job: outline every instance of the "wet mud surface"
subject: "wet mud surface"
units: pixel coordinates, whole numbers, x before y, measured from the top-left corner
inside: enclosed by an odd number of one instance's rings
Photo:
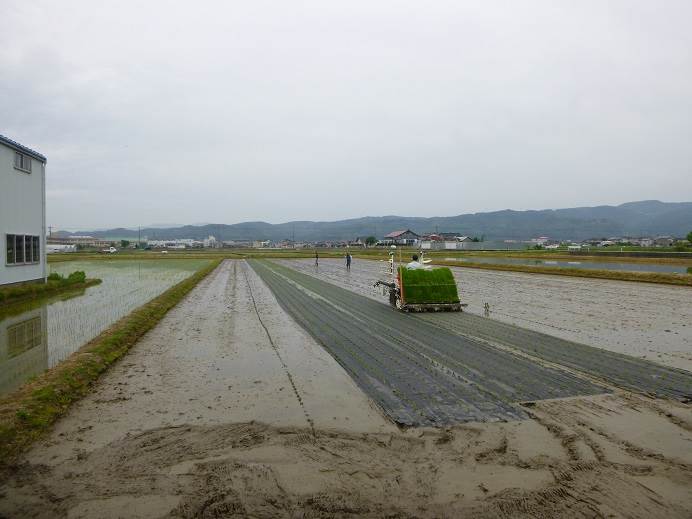
[[[660,397],[666,397],[692,401],[692,372],[661,366],[652,362],[581,344],[471,314],[447,315],[437,314],[419,317],[428,322],[462,335],[484,340],[523,352],[536,358],[570,368],[586,375],[595,377],[620,388],[647,393]]]
[[[409,426],[442,426],[471,421],[488,421],[520,419],[526,416],[516,402],[605,393],[609,390],[564,371],[543,366],[530,360],[408,315],[352,292],[274,263],[251,260],[251,265],[275,295],[285,310],[339,361],[364,391],[398,424]]]
[[[339,299],[339,304],[350,299],[340,291],[347,288],[353,295],[350,304],[367,315],[367,331],[374,333],[371,342],[384,341],[400,332],[404,342],[408,341],[413,351],[422,343],[435,349],[445,345],[465,361],[472,352],[482,348],[481,357],[472,369],[479,365],[487,368],[491,378],[497,375],[499,384],[512,384],[520,389],[513,392],[517,400],[529,400],[528,394],[541,394],[538,399],[552,398],[592,393],[595,389],[574,384],[549,376],[539,371],[549,365],[605,385],[685,401],[692,401],[692,373],[685,370],[670,368],[641,359],[600,348],[589,346],[466,312],[457,313],[401,314],[384,303],[385,298],[375,296],[366,275],[346,271],[336,262],[323,263],[317,270],[306,262],[290,261],[280,265],[295,271],[301,282],[309,285],[323,297]],[[511,356],[491,357],[499,348],[504,354],[515,353],[523,357],[518,364]],[[538,386],[542,384],[556,385],[564,394],[558,395]],[[318,339],[329,349],[330,342],[336,344],[335,339],[323,334]],[[370,272],[375,262],[369,262],[365,270],[376,280],[378,272]],[[501,377],[503,368],[515,379],[512,383]],[[308,277],[333,283],[321,285],[308,281]],[[287,305],[287,309],[300,323],[300,311],[292,310]],[[509,394],[490,390],[497,398],[506,399]],[[436,366],[454,369],[444,358]],[[537,365],[535,369],[523,368],[522,363]],[[478,379],[473,381],[484,387],[492,387]],[[346,321],[354,319],[345,313],[340,319]],[[450,339],[443,331],[457,336]],[[277,298],[283,302],[285,294]]]
[[[292,518],[417,518],[458,517],[497,518],[650,517],[689,518],[692,512],[692,409],[687,403],[616,390],[608,394],[526,402],[514,407],[522,420],[466,423],[442,428],[416,427],[399,429],[383,416],[335,359],[283,310],[270,290],[245,262],[227,261],[201,283],[96,384],[92,393],[71,408],[48,436],[0,474],[0,517],[77,518],[225,517]]]
[[[539,402],[528,411],[532,419],[516,422],[461,425],[446,429],[411,429],[406,432],[370,433],[313,430],[307,427],[273,426],[257,422],[182,425],[150,428],[139,433],[123,436],[68,462],[22,463],[14,467],[13,480],[1,488],[0,517],[139,518],[139,517],[378,518],[382,517],[567,518],[579,517],[686,518],[692,509],[692,459],[686,446],[692,436],[689,410],[643,398],[608,395],[578,399]]]
[[[692,288],[652,284],[484,270],[452,267],[461,298],[468,306],[464,313],[483,316],[485,302],[489,305],[491,319],[578,343],[652,361],[670,367],[692,371]],[[314,268],[314,262],[302,260],[281,260],[282,264],[381,301],[386,300],[372,289],[372,283],[382,275],[384,264],[378,261],[355,259],[350,272],[346,271],[343,261],[325,259],[320,262],[318,273]]]

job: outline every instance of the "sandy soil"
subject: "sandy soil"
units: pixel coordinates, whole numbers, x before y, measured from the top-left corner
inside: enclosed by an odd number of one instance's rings
[[[458,283],[461,299],[470,305],[465,310],[482,316],[486,301],[490,306],[490,314],[492,318],[569,340],[626,354],[667,365],[692,371],[692,289],[686,287],[496,271],[466,268],[452,268]],[[343,261],[323,259],[316,274],[312,260],[283,260],[283,264],[384,302],[384,298],[372,288],[372,283],[384,269],[384,263],[367,260],[355,260],[351,270],[347,273]]]
[[[243,262],[225,262],[139,343],[125,359],[105,375],[92,394],[76,405],[47,438],[0,478],[0,516],[11,517],[459,517],[689,517],[692,513],[692,417],[690,406],[624,393],[538,402],[525,409],[531,419],[515,422],[465,425],[446,429],[411,429],[401,432],[383,418],[330,356],[284,314],[269,291]]]

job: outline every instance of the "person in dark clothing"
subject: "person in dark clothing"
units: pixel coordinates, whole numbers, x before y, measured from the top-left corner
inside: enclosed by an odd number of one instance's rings
[[[319,256],[317,251],[315,251],[315,266],[318,267],[319,260]]]
[[[352,259],[352,257],[350,253],[347,253],[346,258],[346,267],[348,271],[350,271]]]

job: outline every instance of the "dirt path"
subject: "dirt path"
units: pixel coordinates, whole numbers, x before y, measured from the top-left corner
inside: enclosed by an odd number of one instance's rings
[[[621,393],[537,402],[524,409],[528,419],[513,422],[477,423],[442,429],[417,428],[401,431],[382,418],[336,362],[284,313],[268,289],[244,262],[225,262],[184,300],[118,364],[102,378],[92,394],[77,404],[46,439],[0,477],[0,517],[129,517],[481,517],[582,517],[687,518],[692,512],[692,415],[689,405]]]
[[[254,420],[273,425],[325,430],[346,430],[352,432],[394,432],[397,428],[385,419],[337,363],[279,308],[270,292],[245,262],[226,261],[160,322],[126,357],[101,379],[95,391],[74,406],[69,415],[59,422],[49,440],[30,452],[26,459],[31,463],[48,464],[60,472],[109,444],[153,429],[186,425],[206,426]]]
[[[641,283],[483,270],[467,268],[452,268],[457,280],[462,300],[468,303],[467,312],[482,316],[484,302],[490,304],[491,318],[565,339],[657,362],[664,365],[692,371],[692,288]],[[377,279],[385,267],[382,262],[367,260],[355,260],[350,272],[346,272],[343,261],[323,259],[316,273],[312,260],[283,260],[282,264],[384,302],[386,300],[372,288],[373,280]]]

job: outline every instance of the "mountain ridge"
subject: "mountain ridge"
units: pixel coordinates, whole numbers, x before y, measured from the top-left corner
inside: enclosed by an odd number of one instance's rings
[[[211,234],[220,240],[268,240],[276,241],[294,238],[298,241],[337,241],[372,235],[379,238],[394,230],[410,229],[417,233],[438,232],[456,232],[463,235],[483,236],[487,239],[527,239],[538,236],[547,236],[551,238],[580,240],[599,237],[669,235],[682,237],[692,230],[692,202],[662,202],[657,199],[623,203],[617,206],[604,205],[600,206],[517,211],[509,209],[489,212],[470,213],[444,217],[370,216],[333,221],[294,221],[276,224],[258,221],[229,224],[185,225],[169,228],[142,228],[141,235],[151,239],[168,239],[181,238],[204,239]],[[137,238],[139,231],[123,228],[96,231],[60,232],[64,236],[86,234],[100,238]]]

